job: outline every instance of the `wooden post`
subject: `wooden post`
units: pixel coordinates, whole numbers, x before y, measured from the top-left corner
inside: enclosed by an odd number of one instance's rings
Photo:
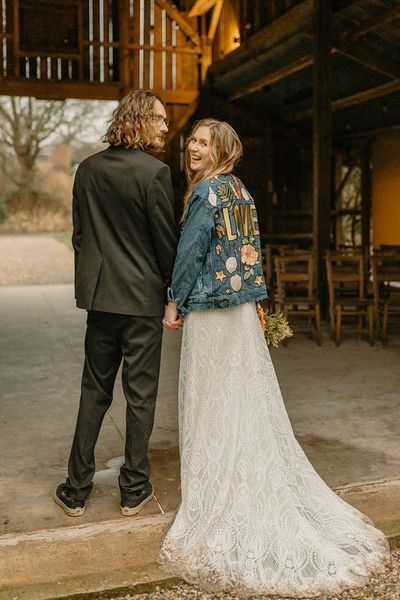
[[[129,56],[129,26],[130,20],[128,19],[129,11],[129,0],[121,0],[118,5],[119,11],[119,69],[120,91],[120,95],[121,99],[128,92],[132,85],[130,73]]]
[[[362,245],[365,252],[368,253],[370,248],[371,240],[371,205],[372,185],[371,160],[372,156],[370,140],[363,149],[361,162],[362,168],[362,184],[361,195],[362,201],[361,208],[362,212],[361,217],[362,239]]]
[[[327,282],[325,264],[325,253],[329,246],[330,237],[331,183],[332,120],[331,113],[331,30],[332,11],[331,0],[314,0],[314,56],[313,79],[314,90],[313,101],[313,239],[316,256],[316,277],[317,293],[324,310],[326,308],[327,300]]]

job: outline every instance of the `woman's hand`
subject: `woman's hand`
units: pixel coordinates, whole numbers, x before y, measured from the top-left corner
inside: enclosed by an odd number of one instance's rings
[[[177,302],[173,302],[169,301],[165,309],[164,317],[162,322],[164,327],[170,329],[178,329],[182,327],[183,323],[183,316],[178,316],[177,309]]]

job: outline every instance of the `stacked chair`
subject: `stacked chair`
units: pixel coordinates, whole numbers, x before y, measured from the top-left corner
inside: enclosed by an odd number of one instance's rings
[[[339,251],[329,251],[326,256],[326,261],[329,295],[329,329],[330,337],[334,339],[337,346],[340,346],[342,330],[355,329],[360,336],[364,333],[368,334],[369,344],[374,345],[374,309],[372,299],[367,297],[366,288],[367,275],[366,264],[366,257],[362,251],[346,250]]]
[[[388,339],[388,328],[392,318],[400,316],[400,246],[386,246],[374,251],[371,257],[361,249],[351,249],[345,248],[327,251],[326,262],[329,296],[329,334],[337,346],[341,344],[342,333],[353,331],[360,337],[365,336],[373,346],[376,333],[386,346]],[[293,244],[267,244],[263,250],[263,265],[269,297],[268,304],[271,312],[281,310],[295,332],[305,332],[320,345],[321,341],[321,312],[315,284],[316,257],[314,252],[300,249]]]
[[[321,318],[320,305],[316,295],[315,276],[315,253],[298,250],[288,253],[284,252],[284,256],[275,256],[274,260],[275,266],[278,295],[280,308],[295,332],[302,331],[306,332],[315,340],[317,344],[321,346]]]
[[[388,249],[384,248],[375,252],[371,258],[372,278],[374,305],[374,310],[376,329],[382,343],[386,345],[388,340],[387,333],[389,317],[396,316],[400,316],[400,246],[398,250],[396,248]]]

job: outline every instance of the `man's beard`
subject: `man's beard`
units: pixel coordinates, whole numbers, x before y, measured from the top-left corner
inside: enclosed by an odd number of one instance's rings
[[[156,136],[157,141],[157,143],[159,139],[159,143],[156,144],[152,143],[150,147],[151,151],[154,152],[161,152],[165,151],[165,143],[166,135],[161,134],[161,135]]]

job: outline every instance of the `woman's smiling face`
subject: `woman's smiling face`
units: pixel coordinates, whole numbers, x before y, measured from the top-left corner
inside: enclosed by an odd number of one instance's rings
[[[211,148],[211,136],[209,126],[202,125],[195,130],[192,135],[188,144],[188,149],[190,160],[190,169],[195,172],[209,168],[212,163],[210,154]]]

